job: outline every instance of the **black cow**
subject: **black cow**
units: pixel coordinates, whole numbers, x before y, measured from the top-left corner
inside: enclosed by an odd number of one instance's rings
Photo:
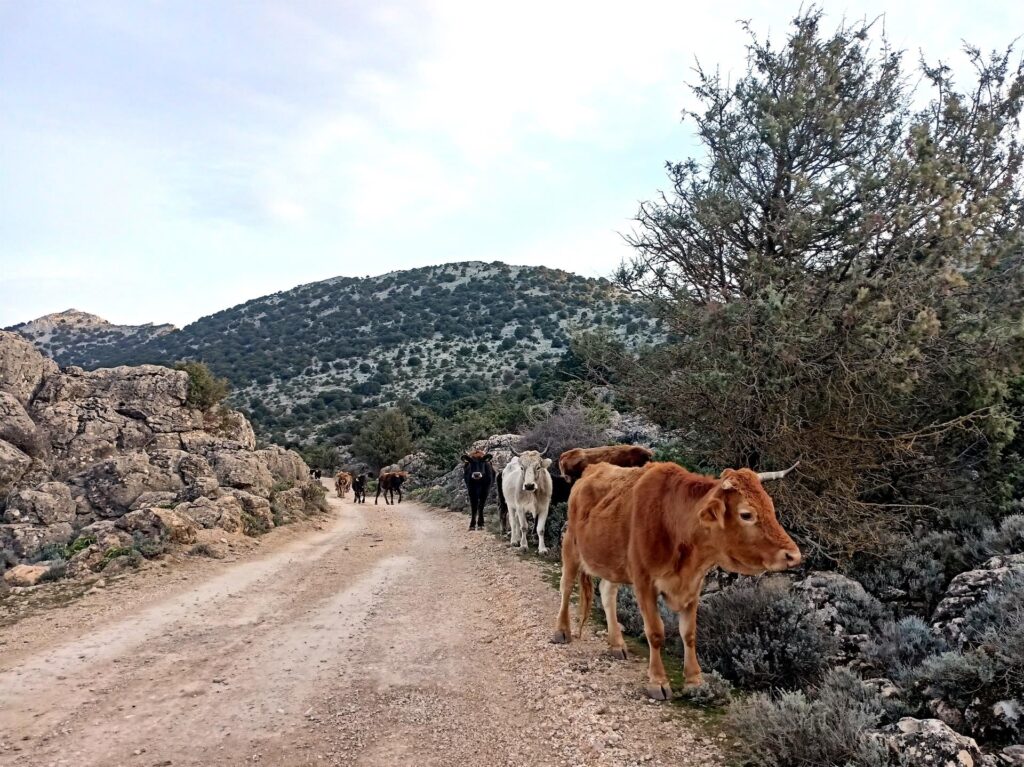
[[[477,450],[462,456],[464,467],[464,477],[471,508],[471,522],[468,530],[484,529],[484,509],[495,474],[492,464],[492,454]]]
[[[365,491],[367,480],[366,473],[360,473],[353,478],[352,483],[352,487],[354,494],[354,503],[365,503]]]

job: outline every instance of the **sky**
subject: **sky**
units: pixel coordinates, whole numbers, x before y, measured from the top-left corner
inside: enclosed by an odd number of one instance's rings
[[[255,297],[338,275],[362,276],[450,261],[477,260],[547,265],[589,276],[608,276],[629,251],[622,238],[640,202],[665,187],[664,163],[692,156],[699,150],[682,115],[696,62],[736,75],[743,69],[746,37],[739,20],[749,20],[758,32],[780,39],[802,2],[539,2],[493,3],[476,0],[282,2],[182,0],[0,0],[0,327],[72,307],[124,324],[187,322]],[[879,17],[894,45],[957,65],[962,39],[988,49],[1003,48],[1024,32],[1024,2],[845,2],[821,2],[830,22]]]

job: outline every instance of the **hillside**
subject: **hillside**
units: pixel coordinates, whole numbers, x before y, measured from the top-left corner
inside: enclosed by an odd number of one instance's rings
[[[188,358],[202,360],[233,384],[233,403],[246,409],[263,436],[278,441],[308,441],[317,435],[338,435],[344,422],[360,411],[407,396],[433,401],[533,380],[562,357],[574,333],[602,328],[633,345],[658,336],[657,326],[641,306],[606,282],[551,269],[468,262],[396,272],[370,278],[334,278],[256,299],[198,320],[182,329],[149,336],[125,334],[101,346],[91,326],[76,340],[73,327],[61,328],[60,343],[25,331],[36,322],[14,327],[62,363],[92,368],[117,364],[166,363]]]
[[[62,365],[73,364],[88,368],[100,367],[108,364],[110,360],[140,346],[148,341],[176,330],[171,324],[115,325],[98,316],[73,309],[45,315],[34,320],[16,325],[5,329],[17,332],[30,340],[43,352]]]

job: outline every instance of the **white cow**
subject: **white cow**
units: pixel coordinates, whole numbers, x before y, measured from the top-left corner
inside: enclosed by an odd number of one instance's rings
[[[544,458],[540,452],[531,450],[522,453],[512,459],[501,472],[501,489],[508,506],[512,545],[519,543],[520,548],[524,550],[528,548],[527,528],[527,513],[533,514],[537,521],[538,549],[541,554],[548,552],[543,536],[552,492],[552,480],[547,469],[552,463],[551,459]]]

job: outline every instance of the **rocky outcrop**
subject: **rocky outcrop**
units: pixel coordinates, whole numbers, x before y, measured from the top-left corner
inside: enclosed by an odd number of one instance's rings
[[[995,590],[1012,577],[1024,577],[1024,554],[1013,554],[1002,556],[992,557],[980,567],[957,575],[950,583],[943,598],[937,606],[932,616],[933,630],[944,638],[951,648],[962,649],[964,645],[963,623],[967,612],[973,607],[983,601]]]
[[[867,643],[883,617],[883,609],[879,601],[869,594],[859,582],[835,572],[815,571],[793,584],[793,593],[805,600],[810,608],[830,633],[836,638],[838,654],[832,660],[833,664],[844,665],[860,657],[862,647]]]
[[[214,527],[230,532],[261,531],[274,527],[270,498],[277,484],[295,488],[294,498],[288,498],[290,518],[312,510],[294,500],[304,498],[301,486],[311,480],[308,468],[297,453],[274,447],[257,450],[253,428],[240,413],[217,406],[204,412],[188,404],[189,380],[187,372],[151,365],[85,371],[74,366],[61,370],[19,335],[0,331],[0,570],[53,555],[71,559],[69,573],[94,570],[119,551],[132,547],[157,552],[163,543],[194,542],[197,530]]]

